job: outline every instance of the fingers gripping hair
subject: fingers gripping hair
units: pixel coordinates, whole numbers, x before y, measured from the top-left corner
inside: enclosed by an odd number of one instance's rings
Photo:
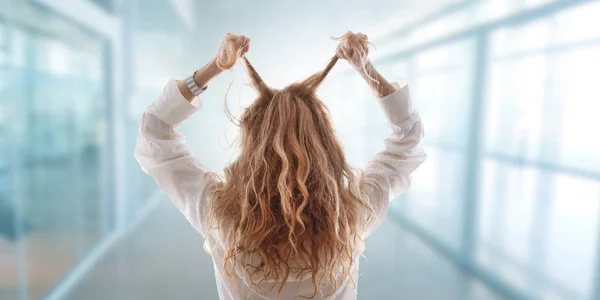
[[[291,276],[299,278],[308,275],[312,277],[313,295],[301,296],[309,298],[335,291],[345,282],[340,273],[349,276],[356,259],[356,249],[361,255],[365,245],[360,233],[373,221],[374,213],[362,189],[364,177],[348,164],[329,117],[327,107],[314,93],[341,57],[334,55],[322,70],[281,90],[268,87],[247,58],[243,57],[244,65],[252,85],[259,94],[255,101],[243,111],[240,124],[240,152],[236,160],[224,169],[225,177],[212,191],[212,200],[207,222],[215,226],[226,239],[223,268],[229,276],[245,276],[250,288],[260,292],[265,286],[270,293],[269,286],[261,284],[266,280],[277,279],[278,295]],[[321,288],[329,283],[332,288]],[[253,264],[255,258],[259,263]]]
[[[367,48],[370,43],[365,34],[354,34],[349,31],[340,37],[334,37],[333,39],[344,42],[345,50],[353,53],[359,57],[363,69],[364,68],[368,53],[368,49]],[[314,74],[302,81],[292,84],[290,87],[294,89],[300,88],[302,90],[313,94],[327,76],[340,58],[337,53],[330,60],[324,69]],[[244,58],[244,62],[252,83],[259,93],[264,94],[273,94],[273,90],[266,85],[245,56]]]

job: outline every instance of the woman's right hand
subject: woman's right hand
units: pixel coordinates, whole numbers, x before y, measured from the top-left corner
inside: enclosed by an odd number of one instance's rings
[[[348,30],[343,36],[334,39],[341,40],[336,50],[336,54],[339,58],[347,60],[351,66],[357,69],[361,69],[367,64],[368,60],[368,44],[369,44],[367,35],[360,33],[354,33]]]
[[[369,43],[368,38],[364,33],[353,33],[349,31],[341,37],[335,38],[341,41],[336,50],[336,54],[339,58],[347,60],[354,69],[357,70],[369,85],[378,97],[384,97],[392,93],[396,90],[394,86],[387,81],[375,68],[370,62],[368,58],[368,47]]]
[[[243,35],[236,35],[231,33],[227,33],[217,54],[216,62],[218,67],[223,70],[229,69],[235,65],[236,60],[244,56],[248,52],[249,48],[250,39]]]

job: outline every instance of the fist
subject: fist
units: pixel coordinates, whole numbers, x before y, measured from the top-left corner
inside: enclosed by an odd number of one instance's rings
[[[342,36],[335,39],[340,40],[340,42],[336,49],[336,54],[339,58],[347,60],[353,67],[357,68],[361,68],[365,65],[367,61],[368,51],[368,44],[369,44],[367,35],[360,33],[355,33],[348,31]]]
[[[216,61],[219,68],[224,69],[229,69],[236,63],[237,59],[242,57],[248,52],[250,39],[243,35],[236,35],[229,32],[225,37],[218,52]]]

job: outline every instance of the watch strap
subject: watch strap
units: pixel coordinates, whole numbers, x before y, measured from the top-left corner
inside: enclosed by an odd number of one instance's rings
[[[197,96],[199,95],[207,89],[207,85],[201,88],[197,85],[194,79],[196,72],[195,70],[192,74],[188,75],[185,79],[186,84],[189,90],[191,91],[193,95]]]

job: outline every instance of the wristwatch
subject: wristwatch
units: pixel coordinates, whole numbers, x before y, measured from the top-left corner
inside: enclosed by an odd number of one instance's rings
[[[188,88],[192,93],[193,95],[197,96],[199,95],[207,89],[207,85],[206,84],[203,88],[199,88],[194,79],[195,75],[197,71],[194,71],[192,74],[188,75],[185,79],[186,84]]]

